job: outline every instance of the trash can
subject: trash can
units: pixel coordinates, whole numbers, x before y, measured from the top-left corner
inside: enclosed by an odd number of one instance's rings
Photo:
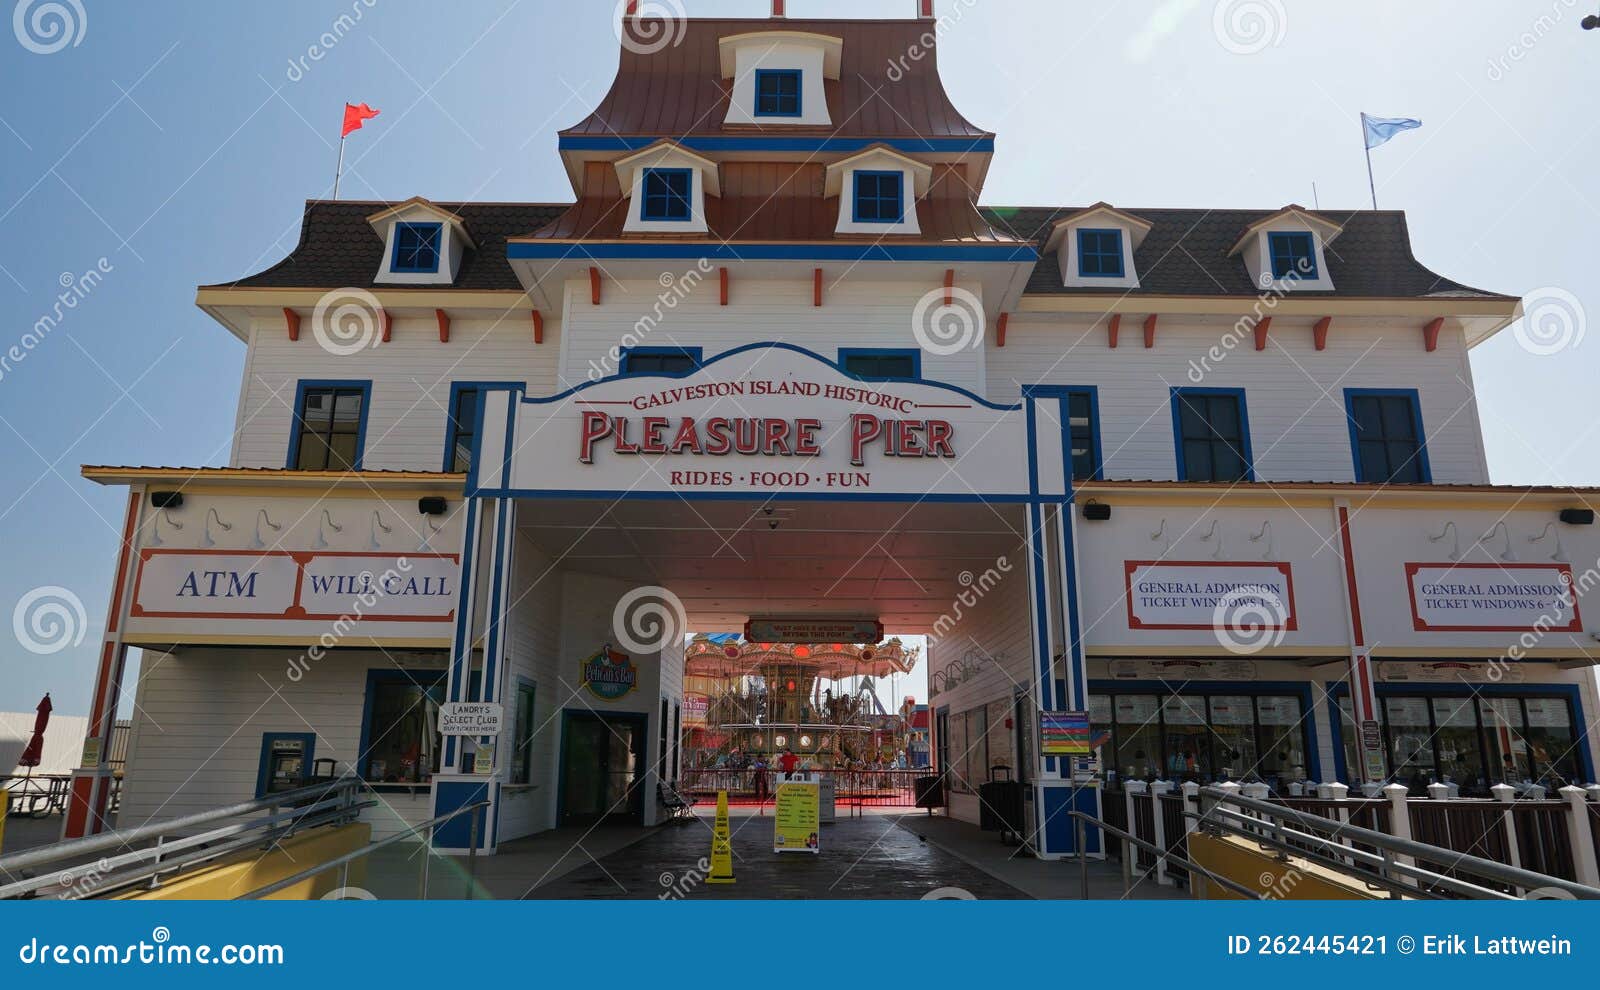
[[[926,776],[915,778],[913,783],[914,801],[916,807],[927,809],[930,817],[934,808],[944,807],[946,803],[944,785],[942,776]]]
[[[980,809],[980,829],[987,831],[999,831],[1003,843],[1010,845],[1021,841],[1025,832],[1023,824],[1026,818],[1024,799],[1025,789],[1021,783],[1011,779],[1011,769],[1006,766],[997,766],[990,769],[990,780],[979,786]]]

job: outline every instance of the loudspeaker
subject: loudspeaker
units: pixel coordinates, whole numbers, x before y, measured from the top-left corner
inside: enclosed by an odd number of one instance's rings
[[[1561,522],[1571,525],[1584,526],[1594,525],[1595,519],[1595,511],[1591,509],[1569,509],[1562,509],[1559,516]]]
[[[1111,508],[1108,504],[1091,501],[1084,504],[1082,508],[1083,518],[1090,521],[1108,521],[1111,517]]]
[[[180,491],[154,491],[149,495],[152,506],[161,509],[178,509],[183,505],[184,497]]]
[[[423,497],[418,500],[418,509],[421,514],[433,516],[442,515],[447,511],[447,502],[444,497]]]

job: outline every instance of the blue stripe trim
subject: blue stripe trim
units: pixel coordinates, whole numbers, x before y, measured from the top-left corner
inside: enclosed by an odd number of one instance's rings
[[[464,534],[456,626],[449,670],[447,697],[449,701],[460,701],[464,678],[463,660],[470,655],[470,630],[473,619],[472,597],[474,589],[479,501],[475,498],[468,498],[466,505],[466,517],[463,524]],[[450,736],[445,739],[445,754],[441,769],[447,772],[454,767],[456,752],[456,737]]]
[[[931,244],[901,245],[872,243],[802,244],[759,243],[748,244],[660,242],[586,242],[525,241],[507,243],[506,255],[509,260],[556,260],[579,259],[596,261],[617,260],[696,259],[733,261],[784,260],[807,261],[892,261],[1037,263],[1039,255],[1034,246],[1019,244],[973,245],[943,245]]]
[[[480,686],[480,701],[489,702],[497,700],[496,668],[503,635],[503,592],[505,583],[508,531],[512,502],[502,499],[496,506],[494,561],[492,582],[486,610],[487,622],[484,677]]]
[[[635,383],[648,378],[679,380],[695,375],[719,362],[748,351],[762,349],[786,350],[806,356],[834,370],[849,379],[868,384],[898,383],[932,387],[959,395],[992,410],[1012,412],[1021,411],[1024,405],[994,403],[966,389],[940,381],[917,378],[863,378],[849,372],[842,364],[805,348],[784,342],[769,341],[747,344],[718,354],[695,369],[677,374],[619,374],[578,385],[563,392],[540,398],[522,397],[521,402],[533,405],[557,403],[593,387],[624,380]]]
[[[682,147],[699,152],[768,151],[843,153],[859,151],[877,145],[885,145],[898,151],[910,153],[948,152],[993,153],[996,146],[993,137],[977,138],[953,137],[941,138],[841,138],[746,136],[686,136],[673,139]],[[660,143],[660,136],[563,136],[558,139],[558,151],[638,151]]]
[[[776,499],[788,502],[858,502],[1003,504],[1068,504],[1069,498],[1053,495],[1006,494],[971,495],[912,492],[865,494],[814,493],[773,490],[754,490],[735,492],[703,492],[600,490],[476,489],[465,492],[469,499],[572,499],[708,501],[737,501],[762,502]]]

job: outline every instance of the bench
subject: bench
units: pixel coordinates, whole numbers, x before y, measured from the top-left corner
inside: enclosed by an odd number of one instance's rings
[[[675,822],[689,821],[693,816],[692,808],[698,803],[694,798],[687,798],[678,791],[674,785],[662,781],[658,786],[658,799],[668,813],[668,821]]]

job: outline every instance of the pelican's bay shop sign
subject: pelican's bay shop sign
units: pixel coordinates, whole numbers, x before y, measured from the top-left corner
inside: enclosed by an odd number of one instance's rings
[[[675,46],[625,55],[612,93],[556,142],[572,195],[560,203],[310,201],[295,251],[263,273],[209,272],[197,304],[239,343],[246,368],[227,467],[86,467],[87,478],[128,491],[91,718],[92,759],[74,776],[68,835],[106,828],[112,725],[131,719],[121,796],[122,821],[173,818],[322,777],[360,777],[379,799],[368,817],[380,837],[482,800],[481,852],[556,827],[664,821],[666,787],[714,804],[718,764],[793,753],[810,770],[887,759],[818,655],[846,656],[881,680],[901,654],[893,637],[926,637],[928,755],[953,818],[980,821],[979,786],[1011,770],[1030,852],[1048,859],[1075,853],[1072,809],[1097,813],[1152,781],[1253,781],[1286,795],[1438,782],[1475,797],[1504,782],[1527,794],[1594,782],[1600,530],[1593,491],[1490,484],[1467,353],[1516,319],[1516,297],[1459,284],[1415,261],[1402,214],[1265,205],[1257,209],[979,206],[986,176],[1012,159],[953,105],[932,52],[889,87],[855,87],[930,29],[923,20],[685,20]],[[691,637],[742,632],[785,658],[759,678],[736,664],[745,648]],[[463,815],[432,833],[440,850],[465,851],[472,834]],[[1070,753],[1040,726],[1073,726]],[[779,76],[809,95],[788,105]]]

